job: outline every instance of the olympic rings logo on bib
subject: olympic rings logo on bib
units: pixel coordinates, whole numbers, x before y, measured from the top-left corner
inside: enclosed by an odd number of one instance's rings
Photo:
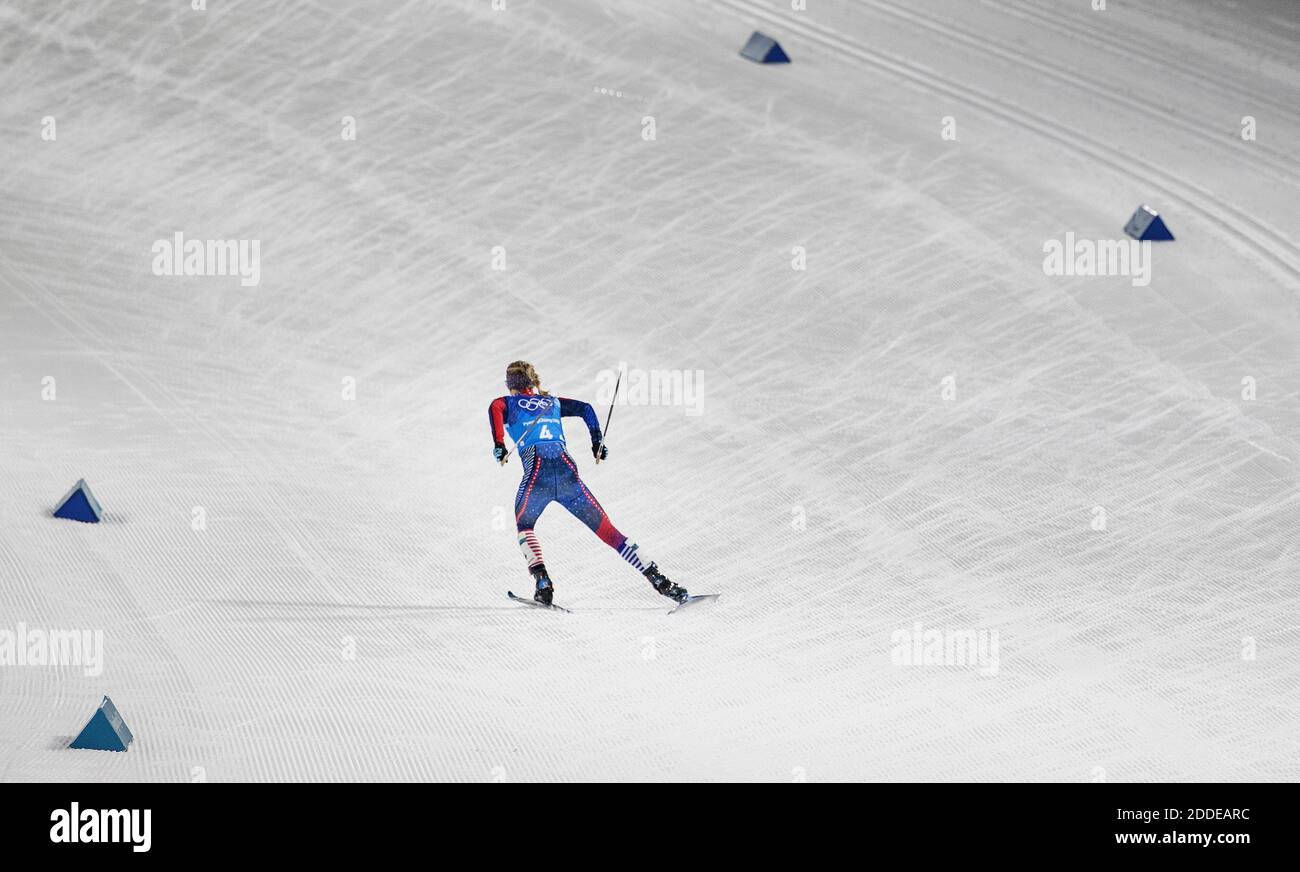
[[[518,405],[522,410],[531,412],[540,410],[544,411],[549,409],[551,405],[550,399],[539,397],[528,397],[519,400]]]

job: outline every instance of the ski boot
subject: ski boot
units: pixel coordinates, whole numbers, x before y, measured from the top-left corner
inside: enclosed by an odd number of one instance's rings
[[[659,571],[656,564],[652,562],[643,573],[657,592],[679,603],[684,602],[688,597],[688,590],[672,582]]]
[[[529,569],[535,580],[535,592],[533,597],[534,601],[551,607],[554,589],[551,581],[543,564],[539,564]]]

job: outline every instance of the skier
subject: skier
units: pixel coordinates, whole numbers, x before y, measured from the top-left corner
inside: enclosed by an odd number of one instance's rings
[[[593,457],[599,462],[608,456],[596,413],[588,402],[564,398],[552,398],[542,387],[534,366],[525,361],[514,361],[506,367],[506,385],[511,394],[493,400],[488,410],[496,460],[504,466],[509,455],[503,437],[508,431],[518,451],[524,472],[515,500],[518,541],[535,583],[534,601],[550,606],[555,588],[548,575],[534,528],[539,516],[552,501],[558,501],[647,578],[657,592],[680,603],[688,598],[687,590],[670,581],[611,522],[605,512],[583,482],[571,455],[567,452],[561,417],[582,417],[590,432]]]

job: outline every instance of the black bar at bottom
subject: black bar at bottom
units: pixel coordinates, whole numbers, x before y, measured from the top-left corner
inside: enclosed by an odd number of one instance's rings
[[[985,857],[1047,859],[1097,856],[1229,860],[1294,854],[1295,785],[940,785],[892,784],[819,786],[707,785],[688,789],[630,784],[515,790],[496,786],[356,784],[316,785],[31,785],[0,788],[0,841],[5,851],[38,851],[45,856],[185,859],[274,858],[336,861],[411,852],[469,851],[494,862],[509,856],[538,861],[599,850],[590,860],[615,860],[608,850],[625,851],[629,860],[661,847],[680,859],[693,849],[734,859],[746,855],[799,858],[806,851],[850,850],[880,857],[899,849],[924,859]]]

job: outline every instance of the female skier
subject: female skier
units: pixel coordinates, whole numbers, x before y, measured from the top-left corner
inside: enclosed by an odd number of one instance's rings
[[[687,590],[672,582],[610,523],[606,513],[582,481],[572,457],[567,452],[561,418],[582,417],[590,431],[593,455],[598,462],[608,457],[597,417],[590,403],[564,398],[553,398],[543,390],[534,366],[523,360],[508,364],[505,383],[511,394],[494,400],[488,410],[496,460],[504,466],[509,455],[503,440],[508,431],[518,450],[524,473],[515,500],[518,542],[535,582],[534,601],[550,606],[554,587],[548,575],[534,528],[539,516],[552,501],[558,501],[647,578],[657,592],[681,603],[687,599]]]

